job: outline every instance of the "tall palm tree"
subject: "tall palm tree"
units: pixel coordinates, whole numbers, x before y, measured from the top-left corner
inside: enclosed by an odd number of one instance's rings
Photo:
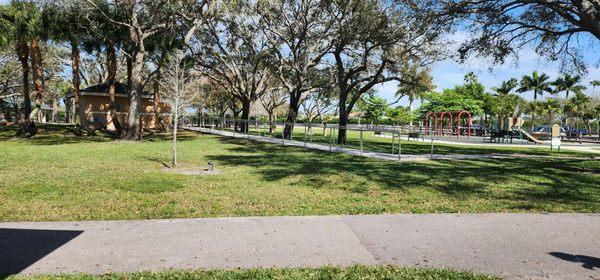
[[[44,11],[44,16],[45,24],[48,28],[49,37],[53,40],[67,42],[71,49],[71,68],[72,72],[71,91],[73,98],[73,121],[75,124],[75,134],[81,134],[80,124],[81,126],[79,107],[80,75],[79,64],[80,66],[80,45],[83,39],[87,34],[88,26],[86,26],[87,20],[82,20],[81,17],[87,17],[85,14],[85,9],[82,1],[62,0],[56,0],[49,3]]]
[[[499,87],[496,87],[492,88],[499,96],[503,95],[507,95],[511,93],[513,89],[514,89],[518,86],[518,82],[517,79],[513,78],[512,79],[505,81],[503,81]]]
[[[592,80],[594,81],[590,81],[590,85],[594,88],[593,89],[592,93],[595,94],[595,88],[598,86],[600,86],[600,80]]]
[[[595,114],[596,122],[596,134],[598,135],[598,139],[600,142],[600,104],[598,104],[594,107],[593,112],[594,116]]]
[[[569,74],[563,74],[563,76],[559,78],[551,84],[556,87],[556,93],[564,91],[566,94],[566,98],[569,98],[569,94],[572,92],[575,93],[582,92],[587,88],[581,84],[581,77],[577,75],[573,76]]]
[[[561,111],[561,105],[558,99],[553,98],[546,100],[542,105],[542,109],[546,115],[548,119],[547,120],[550,128],[553,124],[553,120],[555,119],[556,115],[560,113]]]
[[[569,107],[574,116],[576,116],[578,119],[582,117],[587,109],[590,103],[591,99],[586,95],[582,93],[576,93],[569,101]],[[577,130],[579,127],[579,119],[577,122]]]
[[[35,124],[32,120],[32,116],[36,114],[32,111],[31,104],[29,73],[30,73],[29,60],[30,56],[38,58],[32,51],[39,51],[39,47],[36,39],[41,35],[41,23],[42,19],[40,10],[33,2],[23,1],[11,1],[10,5],[0,6],[0,47],[14,44],[16,53],[22,69],[23,97],[23,121],[19,129],[16,134],[17,137],[33,137],[37,132]],[[36,77],[40,73],[34,73]],[[36,45],[30,46],[31,42]]]
[[[399,84],[396,95],[399,99],[405,96],[409,98],[409,113],[410,117],[409,126],[413,127],[413,108],[414,102],[418,99],[422,99],[426,96],[427,92],[432,90],[434,87],[432,82],[432,78],[430,74],[430,69],[426,68],[424,69],[420,69],[416,66],[406,66],[403,71],[408,82]]]
[[[552,93],[551,83],[549,81],[549,76],[543,73],[540,75],[537,71],[533,71],[531,76],[526,75],[522,77],[519,88],[517,91],[522,93],[524,92],[533,91],[534,95],[534,99],[532,105],[533,107],[537,107],[537,100],[538,96],[542,96],[545,92]],[[535,127],[536,108],[533,109],[535,110],[531,110],[532,118],[531,127],[532,131]]]
[[[516,88],[518,84],[517,79],[513,78],[507,81],[503,81],[499,87],[493,87],[492,89],[496,92],[496,96],[499,122],[501,127],[504,127],[505,121],[509,118],[510,114],[514,113],[517,104],[511,104],[511,102],[515,100],[514,94],[511,94],[512,90]]]

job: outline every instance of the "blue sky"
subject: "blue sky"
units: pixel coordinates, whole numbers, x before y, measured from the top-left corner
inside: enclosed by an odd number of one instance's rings
[[[560,74],[560,62],[551,62],[535,53],[532,45],[521,49],[517,58],[508,59],[506,64],[502,65],[493,65],[480,59],[473,58],[462,64],[449,59],[434,64],[432,68],[432,75],[436,90],[440,91],[445,88],[451,88],[458,84],[463,83],[464,75],[472,71],[477,75],[479,79],[486,87],[490,92],[492,87],[497,86],[503,81],[513,78],[520,78],[524,75],[530,75],[534,70],[545,73],[553,80],[557,78]],[[580,46],[580,50],[583,50],[583,57],[588,63],[588,74],[583,77],[584,82],[588,89],[587,93],[592,96],[592,89],[589,85],[589,81],[594,80],[600,80],[600,69],[594,66],[600,58],[597,54],[593,53],[590,44],[582,44]],[[397,83],[391,82],[377,87],[378,94],[391,102],[396,100],[395,94]],[[456,43],[452,45],[457,46],[467,38],[468,34],[460,31],[450,35],[450,39]],[[527,99],[532,99],[532,93],[526,93],[521,96]],[[405,97],[399,104],[406,106],[408,102]],[[595,96],[600,97],[600,88],[596,88],[596,92]],[[492,72],[489,68],[493,68]]]

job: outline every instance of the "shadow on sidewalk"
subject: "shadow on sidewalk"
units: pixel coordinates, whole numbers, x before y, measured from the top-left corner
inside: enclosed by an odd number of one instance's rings
[[[577,263],[581,263],[584,268],[592,270],[599,269],[600,269],[600,258],[582,255],[572,255],[567,253],[557,252],[550,252],[549,254],[557,258],[567,261]]]
[[[80,235],[83,231],[47,230],[17,229],[0,229],[0,280],[9,275],[18,273],[36,262],[76,237]]]

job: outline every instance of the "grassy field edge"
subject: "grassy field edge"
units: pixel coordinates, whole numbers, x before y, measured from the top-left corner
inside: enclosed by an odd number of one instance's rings
[[[414,268],[390,266],[363,266],[355,265],[346,268],[329,266],[318,268],[297,268],[277,269],[273,268],[259,269],[210,270],[172,270],[157,272],[115,273],[99,275],[79,274],[72,274],[17,276],[9,276],[6,280],[92,280],[143,279],[197,279],[201,280],[208,279],[222,280],[253,279],[278,279],[282,280],[291,279],[385,279],[432,279],[467,280],[501,279],[496,277],[465,271],[460,271],[449,269],[427,268]]]

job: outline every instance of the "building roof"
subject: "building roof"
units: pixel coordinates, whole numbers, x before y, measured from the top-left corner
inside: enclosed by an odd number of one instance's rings
[[[86,88],[80,91],[80,92],[101,93],[107,93],[108,95],[109,87],[108,83],[102,83],[104,84],[94,85]],[[129,91],[127,85],[117,82],[115,84],[116,88],[115,93],[118,94],[128,94]]]
[[[108,96],[109,87],[108,83],[101,84],[90,86],[84,89],[80,90],[80,95],[83,96],[89,95],[90,96]],[[124,97],[129,97],[129,91],[128,86],[122,83],[116,82],[115,85],[115,96]],[[151,94],[147,92],[143,92],[142,98],[152,98]],[[68,99],[72,97],[72,91],[69,91],[66,97]]]

